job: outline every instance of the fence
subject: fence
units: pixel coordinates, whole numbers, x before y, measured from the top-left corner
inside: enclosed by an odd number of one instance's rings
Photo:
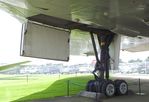
[[[129,91],[133,92],[133,94],[144,95],[148,93],[149,93],[149,80],[142,79],[138,78],[139,79],[129,79],[127,80],[126,78],[126,81],[128,84]],[[86,89],[86,84],[82,84],[74,82],[70,80],[67,80],[67,91],[66,89],[67,94],[66,95],[68,96],[73,95],[80,91],[86,90],[85,87]]]
[[[149,80],[145,79],[138,78],[136,79],[126,79],[126,81],[128,84],[129,91],[133,93],[132,94],[144,95],[148,93],[149,93],[149,88],[148,90],[149,86]]]
[[[76,82],[70,81],[72,80],[67,80],[67,88],[66,93],[67,91],[67,96],[73,95],[82,90],[85,90],[86,86],[86,84],[81,84]]]

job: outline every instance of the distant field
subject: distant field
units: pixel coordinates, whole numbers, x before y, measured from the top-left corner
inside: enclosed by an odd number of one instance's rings
[[[65,96],[68,94],[67,89],[67,84],[68,80],[70,80],[69,93],[71,95],[78,93],[80,90],[84,90],[85,88],[86,82],[91,79],[94,79],[90,76],[88,75],[77,75],[77,77],[74,73],[74,75],[0,75],[0,102],[11,102],[9,101],[17,102],[17,101],[21,102],[26,102],[30,100],[36,99],[51,98],[57,96]]]

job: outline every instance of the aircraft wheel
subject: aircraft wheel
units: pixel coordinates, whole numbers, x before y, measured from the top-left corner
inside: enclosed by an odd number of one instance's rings
[[[115,80],[116,94],[117,95],[123,95],[127,94],[128,90],[128,85],[126,81],[122,80]]]
[[[113,81],[109,80],[108,80],[104,82],[102,86],[102,93],[103,93],[107,96],[109,97],[114,96],[115,92],[115,86]]]
[[[86,87],[86,91],[94,92],[93,91],[95,90],[94,87],[95,80],[91,80],[89,81],[88,82]]]
[[[86,91],[95,92],[101,92],[101,89],[104,82],[104,80],[97,81],[95,80],[91,80],[87,83],[86,90]]]
[[[105,82],[105,80],[99,80],[101,81],[96,81],[95,83],[95,87],[96,91],[94,92],[100,92],[101,94],[102,90],[102,87]]]

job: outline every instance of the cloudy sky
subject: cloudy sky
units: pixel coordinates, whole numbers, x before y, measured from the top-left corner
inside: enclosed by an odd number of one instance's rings
[[[19,57],[20,40],[21,36],[21,30],[22,24],[17,20],[13,17],[5,12],[0,10],[0,61],[2,62],[6,60],[12,60],[12,59],[14,60]]]

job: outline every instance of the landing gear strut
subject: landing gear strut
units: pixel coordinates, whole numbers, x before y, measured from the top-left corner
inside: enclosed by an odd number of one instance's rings
[[[106,31],[104,32],[102,33],[104,34],[97,34],[98,41],[100,49],[101,49],[100,54],[100,61],[99,59],[95,41],[94,34],[92,33],[90,33],[93,46],[95,54],[96,60],[95,68],[93,72],[93,74],[95,78],[95,80],[90,80],[87,84],[87,91],[95,92],[99,92],[104,94],[109,97],[116,95],[114,94],[118,95],[122,95],[126,94],[128,90],[128,86],[126,82],[123,80],[117,80],[113,81],[109,79],[110,60],[109,50],[109,46],[111,43],[113,39],[115,34],[111,32],[107,31]]]

